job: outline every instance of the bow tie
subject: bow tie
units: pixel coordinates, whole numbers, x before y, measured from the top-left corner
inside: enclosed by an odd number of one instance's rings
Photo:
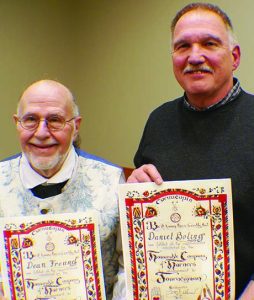
[[[62,188],[64,187],[68,180],[65,181],[60,183],[52,184],[41,184],[31,189],[33,195],[42,199],[57,195],[61,193],[62,192]]]

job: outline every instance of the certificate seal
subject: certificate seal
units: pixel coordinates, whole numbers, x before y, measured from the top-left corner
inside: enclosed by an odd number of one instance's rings
[[[181,217],[179,213],[174,213],[170,216],[170,220],[175,223],[178,223],[181,219]]]
[[[45,246],[46,251],[53,251],[55,248],[55,246],[53,242],[47,242]]]

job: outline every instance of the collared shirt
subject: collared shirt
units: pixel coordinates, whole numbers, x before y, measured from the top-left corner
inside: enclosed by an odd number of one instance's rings
[[[25,154],[23,152],[20,162],[20,177],[22,182],[25,187],[25,188],[30,189],[38,185],[46,183],[50,184],[51,183],[59,183],[67,180],[70,179],[73,173],[78,157],[73,146],[72,146],[61,168],[55,175],[50,178],[46,178],[42,176],[33,169],[30,164]]]
[[[234,78],[234,83],[233,87],[225,97],[221,100],[216,103],[211,105],[207,107],[202,109],[198,109],[189,103],[187,97],[185,93],[184,95],[184,106],[188,108],[189,110],[198,111],[206,111],[220,107],[236,99],[241,90],[240,83],[238,79],[236,78]]]

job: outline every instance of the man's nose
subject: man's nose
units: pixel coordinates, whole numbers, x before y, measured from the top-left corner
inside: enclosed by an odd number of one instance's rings
[[[45,119],[41,119],[39,122],[38,126],[34,134],[36,136],[41,137],[50,136],[50,132],[48,127],[47,125],[47,121]]]
[[[204,49],[199,45],[192,45],[192,47],[190,49],[188,57],[188,62],[193,65],[196,65],[201,64],[205,62],[205,56]]]

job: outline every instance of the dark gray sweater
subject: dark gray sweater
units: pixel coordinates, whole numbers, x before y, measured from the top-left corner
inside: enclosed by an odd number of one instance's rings
[[[191,111],[183,105],[183,98],[179,98],[174,101],[167,102],[153,111],[148,120],[137,152],[134,159],[136,167],[149,163],[155,164],[164,180],[182,180],[228,178],[232,179],[236,262],[236,295],[239,296],[254,271],[254,143],[254,96],[241,91],[236,99],[221,107],[205,111]]]

